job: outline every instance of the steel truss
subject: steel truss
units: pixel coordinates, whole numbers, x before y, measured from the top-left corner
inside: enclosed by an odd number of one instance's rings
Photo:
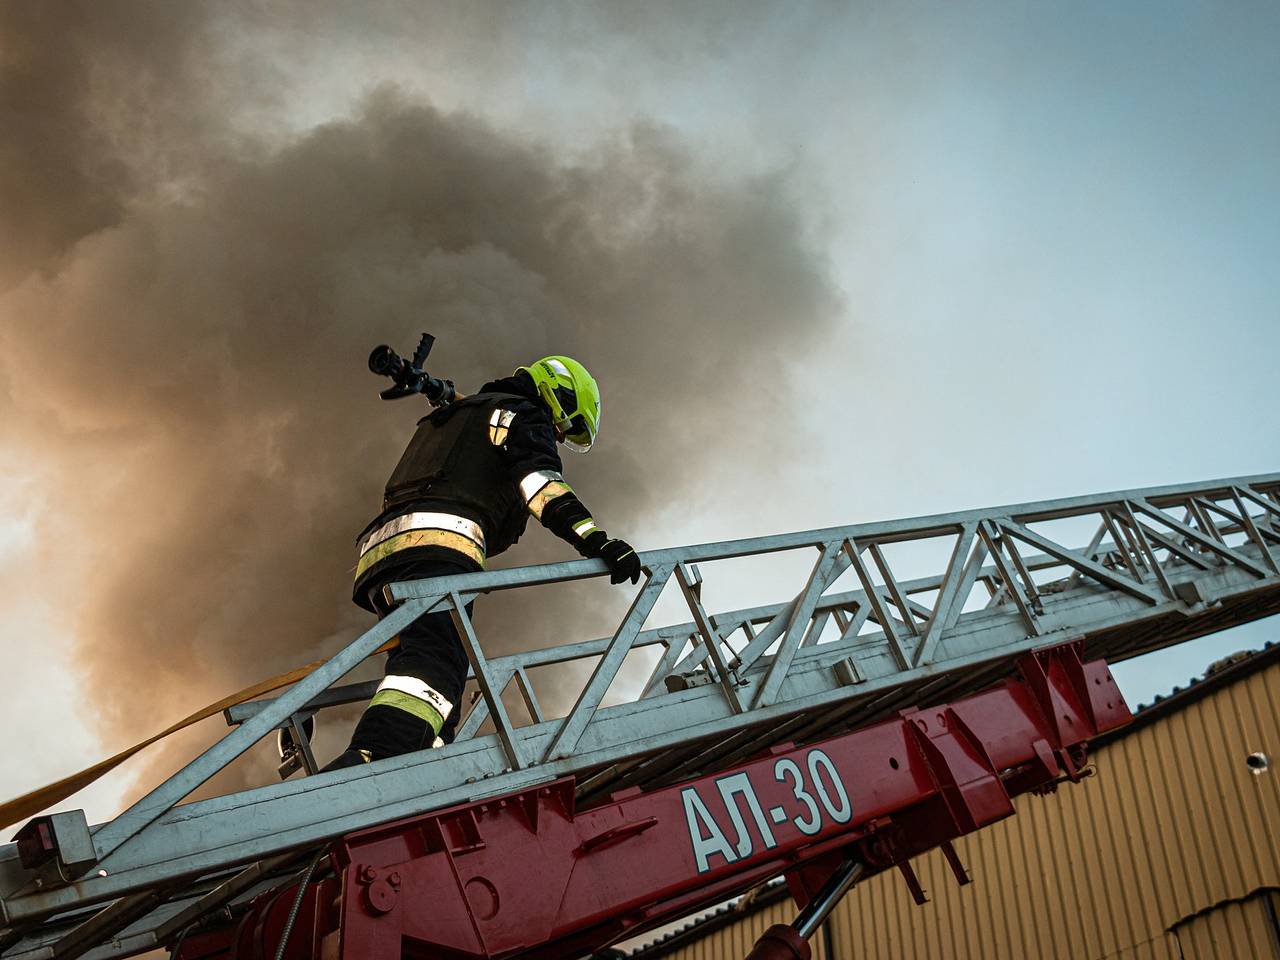
[[[1280,473],[1035,503],[645,552],[645,579],[613,636],[488,659],[481,648],[464,606],[480,594],[599,577],[607,572],[601,561],[578,561],[397,584],[391,590],[399,608],[283,695],[228,714],[236,729],[115,819],[89,828],[81,812],[59,815],[57,857],[24,867],[15,843],[0,848],[0,946],[5,960],[124,957],[172,941],[198,917],[248,899],[320,842],[397,820],[574,776],[580,809],[628,787],[652,790],[738,764],[779,742],[808,743],[881,721],[907,706],[927,706],[973,692],[1008,674],[1015,658],[1031,650],[1081,639],[1087,656],[1116,660],[1280,612]],[[365,685],[334,689],[335,683],[417,616],[449,609],[467,648],[479,699],[451,746],[178,806],[183,798],[268,734],[321,707],[367,697]],[[700,564],[808,549],[818,558],[790,602],[718,613],[705,610]],[[543,711],[530,670],[576,662],[595,664],[567,715],[549,718]],[[649,680],[625,702],[601,706],[629,654],[644,647],[659,655]],[[945,561],[927,576],[899,576],[892,554],[902,544],[930,543]],[[690,612],[688,623],[646,629],[646,621],[667,584],[674,583]],[[529,719],[513,718],[502,698],[512,684],[523,699]]]

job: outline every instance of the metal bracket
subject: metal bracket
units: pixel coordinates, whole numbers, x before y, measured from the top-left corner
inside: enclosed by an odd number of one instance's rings
[[[14,839],[22,867],[33,870],[56,862],[59,875],[68,882],[86,873],[97,860],[97,855],[84,811],[77,810],[36,817],[19,830]]]
[[[299,713],[291,715],[287,724],[277,730],[277,749],[280,759],[277,771],[282,780],[287,779],[301,768],[308,775],[319,772],[319,767],[313,754],[311,745],[316,727],[316,715]]]

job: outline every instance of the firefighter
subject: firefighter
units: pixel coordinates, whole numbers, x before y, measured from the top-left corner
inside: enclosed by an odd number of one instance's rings
[[[601,558],[608,564],[612,583],[638,582],[642,565],[630,544],[608,536],[563,477],[557,442],[579,453],[591,448],[599,429],[601,405],[598,384],[580,363],[565,356],[549,356],[423,417],[386,486],[383,509],[360,536],[353,600],[382,618],[393,608],[383,588],[392,582],[475,572],[520,539],[529,514],[587,558]],[[400,633],[400,645],[387,656],[385,676],[353,732],[349,748],[323,769],[339,769],[452,741],[469,663],[449,610],[424,615]]]

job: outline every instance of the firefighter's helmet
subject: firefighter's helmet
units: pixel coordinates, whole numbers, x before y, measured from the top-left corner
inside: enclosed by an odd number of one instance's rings
[[[566,446],[578,452],[584,452],[590,449],[598,433],[601,414],[601,401],[599,387],[594,379],[582,364],[566,356],[548,356],[527,367],[519,367],[517,372],[523,371],[531,377],[541,397],[550,409],[553,421],[562,435]]]

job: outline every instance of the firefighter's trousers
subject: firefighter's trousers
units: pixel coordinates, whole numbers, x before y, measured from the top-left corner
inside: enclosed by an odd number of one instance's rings
[[[387,655],[383,685],[353,731],[350,748],[369,751],[375,760],[430,747],[438,734],[443,741],[451,743],[458,723],[468,660],[449,610],[426,614],[400,633],[400,645]],[[472,567],[443,560],[419,560],[395,568],[393,577],[370,584],[368,598],[381,619],[393,609],[383,596],[381,587],[388,582],[472,573]],[[473,602],[466,605],[468,618],[472,615]],[[440,714],[443,722],[438,731],[435,724]]]

